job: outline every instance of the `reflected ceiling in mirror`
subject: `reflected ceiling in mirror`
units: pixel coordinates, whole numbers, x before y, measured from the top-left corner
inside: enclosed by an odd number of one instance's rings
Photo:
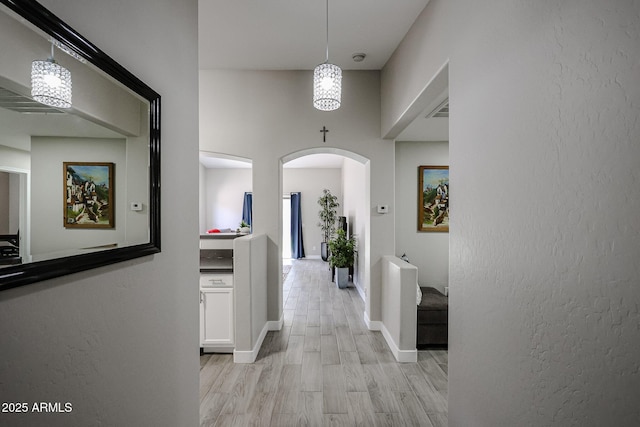
[[[160,252],[160,96],[34,0],[0,0],[0,290]],[[71,108],[45,97],[35,101],[32,92],[32,62],[52,59],[71,74]]]

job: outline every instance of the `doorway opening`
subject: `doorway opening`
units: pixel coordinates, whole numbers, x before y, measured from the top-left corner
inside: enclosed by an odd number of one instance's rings
[[[370,216],[367,208],[369,193],[368,159],[348,151],[332,148],[319,148],[292,153],[282,159],[282,179],[284,195],[282,210],[282,253],[283,273],[292,263],[294,273],[296,263],[300,258],[295,252],[291,253],[291,261],[286,257],[290,255],[291,230],[301,229],[304,259],[317,263],[317,267],[326,272],[326,278],[331,283],[331,272],[328,262],[321,260],[321,248],[323,241],[323,234],[318,224],[320,207],[317,200],[327,188],[338,200],[337,217],[341,217],[348,234],[356,240],[360,256],[356,255],[349,287],[361,298],[363,315],[365,310],[365,290],[368,286],[369,275],[365,249],[369,241],[368,237]],[[293,215],[291,200],[286,197],[295,195],[299,198],[300,208],[300,216]],[[291,289],[291,283],[286,279],[287,283],[280,291],[284,303]],[[291,220],[294,216],[301,224],[291,227]],[[336,229],[342,226],[336,218]]]
[[[251,227],[251,202],[247,207],[247,200],[252,192],[252,163],[250,159],[216,153],[201,151],[199,156],[200,168],[199,203],[199,227],[201,235],[218,230],[218,232],[234,232],[240,228],[243,221]]]
[[[30,224],[28,220],[29,216],[29,176],[28,171],[10,167],[0,167],[0,267],[31,262],[30,247]]]

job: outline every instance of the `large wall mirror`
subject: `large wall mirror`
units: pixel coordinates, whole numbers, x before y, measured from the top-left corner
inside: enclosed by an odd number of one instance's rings
[[[0,0],[0,291],[6,289],[160,252],[160,96],[145,84],[34,0]]]

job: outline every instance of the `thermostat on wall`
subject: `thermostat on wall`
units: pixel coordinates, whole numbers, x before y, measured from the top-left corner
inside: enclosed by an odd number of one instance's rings
[[[388,213],[388,205],[378,205],[377,208],[377,213],[384,214]]]

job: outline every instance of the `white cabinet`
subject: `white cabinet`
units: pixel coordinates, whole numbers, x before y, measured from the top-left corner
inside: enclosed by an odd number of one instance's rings
[[[202,274],[200,281],[200,344],[204,351],[223,352],[232,352],[235,344],[234,307],[233,274]]]

